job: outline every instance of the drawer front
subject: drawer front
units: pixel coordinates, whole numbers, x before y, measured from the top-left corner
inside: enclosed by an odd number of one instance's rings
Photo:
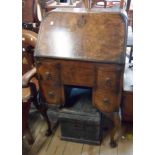
[[[56,88],[48,87],[47,85],[43,84],[41,84],[41,89],[43,96],[44,94],[45,99],[48,104],[62,104],[61,95],[61,89],[60,88]]]
[[[45,99],[48,104],[61,104],[62,102],[61,90],[60,75],[59,63],[54,62],[50,61],[43,61],[43,62],[41,61],[37,66],[39,82],[41,90],[42,93]]]
[[[120,95],[118,95],[114,93],[110,92],[112,93],[105,92],[107,93],[103,92],[105,91],[99,90],[95,92],[93,98],[94,102],[93,102],[94,104],[100,111],[105,112],[113,112],[118,110],[119,109],[120,101]]]
[[[104,72],[101,70],[98,71],[97,82],[97,86],[100,88],[102,88],[106,90],[116,90],[116,84],[117,86],[116,78],[117,80],[116,75],[114,72]]]
[[[41,83],[52,85],[59,85],[60,83],[60,67],[59,63],[45,62],[41,62],[41,64],[37,67],[39,75],[40,82],[41,81],[43,82]]]
[[[115,70],[109,70],[109,71],[104,68],[101,67],[97,69],[97,87],[101,89],[113,91],[117,92],[116,91],[120,90],[121,82],[120,84],[121,79],[121,75],[122,75],[120,71],[118,70],[119,71]]]
[[[95,78],[94,72],[95,74],[95,69],[93,65],[94,64],[79,62],[66,62],[68,63],[63,63],[61,67],[62,71],[61,74],[62,72],[62,82],[65,84],[71,85],[84,86],[94,86],[95,80],[94,82]]]

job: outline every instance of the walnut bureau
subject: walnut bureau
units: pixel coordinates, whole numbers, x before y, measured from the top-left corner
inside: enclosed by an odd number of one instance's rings
[[[35,57],[40,87],[44,100],[50,105],[65,105],[65,97],[64,86],[68,85],[71,86],[82,86],[92,88],[92,104],[103,113],[109,113],[107,114],[118,112],[120,106],[123,81],[123,76],[125,60],[126,43],[127,33],[127,19],[124,13],[120,9],[116,10],[94,9],[89,10],[81,8],[75,9],[57,9],[47,14],[42,23],[40,28],[39,35],[35,52]]]

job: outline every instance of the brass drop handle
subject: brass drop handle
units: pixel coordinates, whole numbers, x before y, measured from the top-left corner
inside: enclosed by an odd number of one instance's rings
[[[52,79],[52,76],[50,72],[45,72],[45,75],[47,79],[48,80]]]
[[[55,92],[51,91],[49,92],[48,93],[49,98],[50,97],[54,97],[54,93]]]
[[[110,86],[108,87],[112,86],[112,82],[111,78],[107,77],[105,80],[105,81],[106,86]]]
[[[104,106],[105,105],[109,105],[110,103],[109,99],[108,98],[104,98],[103,101]]]

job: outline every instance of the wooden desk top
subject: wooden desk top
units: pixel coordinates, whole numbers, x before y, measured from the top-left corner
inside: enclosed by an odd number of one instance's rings
[[[42,22],[35,52],[35,57],[47,57],[63,59],[81,60],[88,61],[108,62],[117,63],[124,63],[125,59],[126,43],[127,30],[126,21],[126,17],[120,10],[116,11],[100,9],[95,9],[87,10],[83,8],[76,8],[72,9],[66,8],[58,9],[54,10],[47,15]]]

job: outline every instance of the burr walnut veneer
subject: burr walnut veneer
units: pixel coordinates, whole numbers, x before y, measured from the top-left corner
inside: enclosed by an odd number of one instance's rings
[[[77,86],[92,87],[92,104],[102,112],[118,112],[119,106],[120,105],[122,88],[125,57],[127,27],[127,19],[120,9],[114,11],[111,9],[106,10],[104,9],[84,9],[57,9],[47,14],[41,25],[35,51],[35,55],[37,70],[39,78],[40,88],[45,100],[48,104],[63,105],[65,104],[65,97],[64,86],[68,85],[71,86]]]
[[[44,19],[41,25],[35,53],[37,69],[39,76],[41,89],[47,103],[60,105],[65,103],[64,90],[63,85],[83,86],[92,87],[93,93],[93,103],[100,111],[107,112],[112,112],[118,110],[120,102],[120,97],[122,89],[122,83],[125,57],[126,37],[126,18],[119,10],[115,12],[108,11],[106,12],[100,10],[70,9],[59,9],[48,14]]]

